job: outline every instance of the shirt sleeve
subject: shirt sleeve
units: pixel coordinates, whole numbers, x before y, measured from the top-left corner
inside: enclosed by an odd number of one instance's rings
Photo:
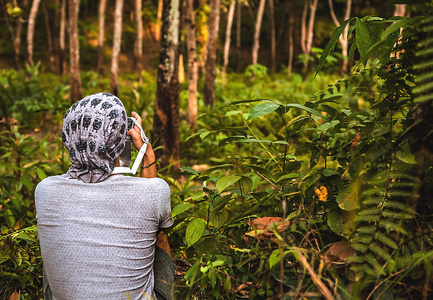
[[[168,185],[164,180],[162,185],[161,192],[161,197],[159,213],[159,227],[162,228],[167,228],[173,225],[174,222],[172,217],[170,198],[170,189]]]

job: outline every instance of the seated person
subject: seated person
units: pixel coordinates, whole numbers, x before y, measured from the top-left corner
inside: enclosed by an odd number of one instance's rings
[[[39,238],[44,268],[44,295],[46,299],[170,299],[174,275],[174,267],[167,238],[161,230],[172,225],[170,202],[170,189],[166,182],[157,177],[154,151],[149,143],[142,161],[141,178],[113,173],[118,157],[125,147],[126,136],[130,135],[136,148],[140,149],[144,143],[140,135],[140,129],[136,125],[128,131],[127,116],[122,102],[116,97],[107,93],[100,93],[86,97],[72,106],[66,113],[63,120],[62,139],[70,154],[72,164],[66,174],[46,178],[38,184],[35,194]],[[132,113],[140,125],[142,121],[138,114]]]

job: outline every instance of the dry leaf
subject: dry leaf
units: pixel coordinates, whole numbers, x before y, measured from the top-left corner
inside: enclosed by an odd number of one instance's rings
[[[248,221],[248,225],[254,228],[254,230],[246,233],[246,235],[260,239],[264,239],[269,236],[273,236],[274,232],[275,224],[278,232],[282,232],[287,229],[290,225],[290,221],[287,221],[282,218],[278,217],[264,217],[260,218],[250,221]]]

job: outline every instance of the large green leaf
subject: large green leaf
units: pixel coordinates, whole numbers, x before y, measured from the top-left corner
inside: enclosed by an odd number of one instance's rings
[[[219,228],[225,224],[228,218],[229,213],[225,210],[221,211],[215,211],[214,209],[210,215],[210,222],[214,227]]]
[[[205,229],[206,225],[204,220],[199,218],[195,218],[188,224],[185,235],[185,239],[187,243],[188,246],[194,245],[201,237],[202,236]]]
[[[233,175],[229,176],[224,176],[217,180],[216,187],[219,192],[222,192],[227,188],[235,183],[241,179],[241,176]]]
[[[278,109],[281,105],[271,102],[266,102],[257,105],[250,109],[249,113],[245,115],[247,120],[250,121],[256,118],[273,112]]]
[[[345,211],[341,210],[337,207],[334,207],[331,211],[328,216],[327,223],[331,230],[337,234],[342,236],[349,237],[354,231],[356,227],[356,224],[354,220],[355,211]]]
[[[174,217],[184,212],[193,207],[194,207],[194,205],[190,203],[180,203],[173,208],[172,213],[172,217]]]
[[[358,18],[356,18],[356,41],[359,53],[360,53],[361,57],[364,57],[367,53],[368,50],[370,46],[370,40],[368,32],[368,29],[364,23]]]

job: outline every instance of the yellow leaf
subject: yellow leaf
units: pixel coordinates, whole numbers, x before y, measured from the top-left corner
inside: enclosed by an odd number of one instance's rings
[[[325,186],[321,186],[318,188],[316,188],[315,192],[318,199],[320,201],[326,202],[328,199],[327,200],[328,193],[327,188]]]

